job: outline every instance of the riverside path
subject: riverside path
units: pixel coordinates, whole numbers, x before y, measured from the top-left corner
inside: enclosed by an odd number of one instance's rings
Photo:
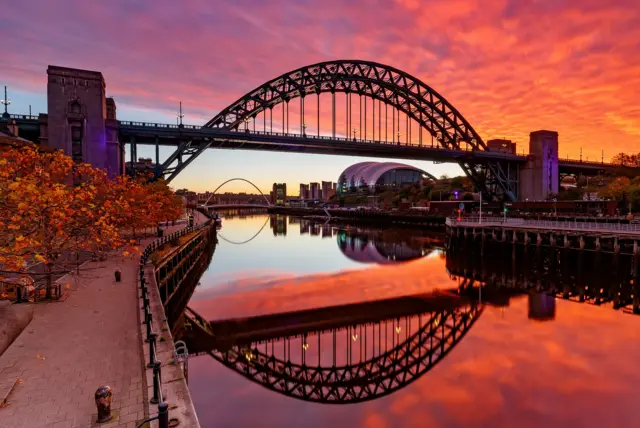
[[[93,395],[99,385],[106,384],[112,388],[113,396],[112,408],[113,420],[99,427],[135,427],[136,421],[143,420],[147,389],[138,324],[138,301],[136,287],[138,258],[125,260],[109,260],[102,262],[87,262],[80,278],[68,277],[61,279],[70,286],[66,290],[68,297],[63,301],[37,304],[32,322],[0,357],[0,394],[0,428],[27,427],[94,427],[97,413]],[[166,234],[185,227],[185,223],[164,228]],[[122,282],[115,283],[114,272],[117,268],[122,271]],[[206,221],[205,217],[197,212],[194,216],[197,222]],[[155,238],[141,240],[141,248],[151,243]]]

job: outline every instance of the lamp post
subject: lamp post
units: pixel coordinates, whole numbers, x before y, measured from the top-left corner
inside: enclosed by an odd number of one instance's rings
[[[9,118],[9,116],[7,108],[10,103],[11,105],[11,100],[8,98],[7,93],[7,86],[4,86],[4,99],[2,99],[1,98],[0,103],[4,105],[4,110],[3,117],[5,118]]]
[[[248,123],[249,119],[246,117],[242,120],[244,120],[245,126],[245,132],[249,132],[248,127]]]
[[[356,141],[356,135],[358,131],[355,127],[353,130],[353,140]]]
[[[307,126],[308,125],[304,124],[302,126],[302,135],[305,136],[306,136],[306,130]]]
[[[398,130],[397,135],[398,141],[398,145],[402,144],[401,143],[400,140],[401,134]]]

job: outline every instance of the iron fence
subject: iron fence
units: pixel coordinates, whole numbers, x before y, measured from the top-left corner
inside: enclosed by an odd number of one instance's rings
[[[162,394],[162,380],[161,363],[157,358],[157,350],[156,346],[157,332],[160,328],[159,324],[154,326],[154,322],[150,307],[149,293],[148,288],[144,274],[144,267],[152,253],[160,247],[178,238],[185,236],[206,226],[208,223],[203,223],[192,227],[187,227],[172,233],[155,241],[146,247],[141,255],[139,269],[139,276],[144,315],[144,321],[146,329],[146,337],[145,341],[149,347],[149,361],[146,366],[149,369],[153,370],[153,396],[150,400],[150,404],[158,404],[158,415],[152,418],[147,419],[141,422],[137,427],[141,427],[146,423],[150,422],[157,419],[159,428],[169,428],[169,416],[168,405],[164,402],[164,398]]]

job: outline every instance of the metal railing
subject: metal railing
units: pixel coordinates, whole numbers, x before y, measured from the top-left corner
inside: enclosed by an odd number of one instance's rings
[[[146,419],[137,425],[138,428],[149,422],[157,419],[159,428],[169,428],[169,418],[168,405],[164,402],[164,398],[162,392],[162,382],[161,363],[157,358],[157,349],[156,347],[157,333],[160,329],[159,325],[154,326],[153,318],[150,307],[149,293],[144,274],[144,267],[152,253],[160,247],[178,238],[185,236],[206,226],[207,222],[198,225],[181,229],[153,242],[145,248],[140,259],[139,272],[139,276],[144,315],[144,322],[146,325],[146,337],[145,342],[149,343],[149,361],[146,366],[149,369],[153,370],[153,396],[150,400],[150,404],[158,404],[158,415],[152,418]]]
[[[489,216],[489,217],[469,216],[458,219],[457,217],[450,217],[446,219],[446,225],[451,226],[479,225],[486,226],[508,226],[527,227],[551,229],[567,230],[605,231],[633,233],[640,233],[640,224],[608,223],[604,223],[577,221],[537,220],[518,218]]]
[[[39,120],[39,116],[37,115],[32,115],[14,114],[10,114],[10,118],[12,119],[19,120]]]

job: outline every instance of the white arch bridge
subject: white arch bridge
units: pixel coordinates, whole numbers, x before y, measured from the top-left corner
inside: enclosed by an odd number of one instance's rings
[[[206,210],[224,208],[258,208],[267,207],[272,205],[268,198],[262,192],[254,183],[249,180],[242,178],[237,177],[226,180],[222,183],[216,188],[205,202],[204,204],[198,204],[199,208],[203,208]],[[218,190],[227,184],[234,181],[242,181],[247,183],[257,190],[264,200],[266,202],[263,204],[254,203],[222,204],[209,204],[212,198],[217,195]]]

